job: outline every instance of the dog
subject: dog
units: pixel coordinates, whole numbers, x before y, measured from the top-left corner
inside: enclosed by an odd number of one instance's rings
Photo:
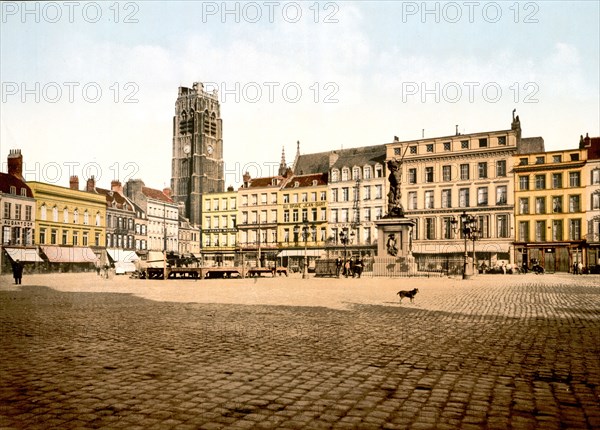
[[[408,291],[402,290],[397,293],[398,296],[399,294],[400,302],[401,304],[404,297],[409,297],[411,304],[414,300],[415,295],[419,292],[418,288],[414,288],[413,290]]]

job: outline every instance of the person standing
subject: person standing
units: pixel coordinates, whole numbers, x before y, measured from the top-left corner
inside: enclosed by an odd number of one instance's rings
[[[340,278],[340,273],[342,268],[343,262],[342,264],[342,260],[339,256],[336,260],[336,277]]]
[[[12,264],[13,276],[15,280],[15,284],[21,284],[22,279],[23,267],[23,266],[19,259],[18,259]]]

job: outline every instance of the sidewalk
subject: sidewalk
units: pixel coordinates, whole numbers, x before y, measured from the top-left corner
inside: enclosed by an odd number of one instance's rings
[[[0,428],[178,428],[439,428],[600,428],[600,276],[546,275],[484,275],[465,281],[456,278],[338,279],[265,278],[238,280],[134,280],[122,276],[104,280],[95,274],[26,275],[21,286],[12,285],[9,276],[0,278]],[[414,304],[405,298],[400,305],[396,291],[419,288]]]

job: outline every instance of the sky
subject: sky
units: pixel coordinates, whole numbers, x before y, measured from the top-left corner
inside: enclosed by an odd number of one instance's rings
[[[0,159],[4,173],[9,149],[22,149],[26,179],[68,186],[69,175],[78,175],[81,182],[94,174],[100,187],[109,187],[112,179],[142,178],[148,187],[162,188],[170,184],[173,116],[179,86],[191,87],[194,82],[204,82],[207,89],[218,89],[221,105],[226,185],[239,185],[246,170],[254,177],[274,175],[284,148],[288,164],[292,164],[299,140],[301,154],[388,143],[396,136],[403,140],[448,136],[458,132],[465,133],[510,129],[513,108],[520,117],[524,137],[543,136],[546,150],[576,148],[581,135],[600,136],[600,2],[523,1],[497,2],[328,1],[200,2],[195,1],[163,2],[72,2],[1,2],[0,39]]]

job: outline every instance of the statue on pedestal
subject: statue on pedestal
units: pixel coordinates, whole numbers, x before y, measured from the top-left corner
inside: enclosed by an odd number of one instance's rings
[[[390,172],[388,179],[390,185],[388,195],[388,209],[386,218],[403,217],[404,213],[401,201],[401,173],[402,160],[392,159],[387,162],[387,165]]]

